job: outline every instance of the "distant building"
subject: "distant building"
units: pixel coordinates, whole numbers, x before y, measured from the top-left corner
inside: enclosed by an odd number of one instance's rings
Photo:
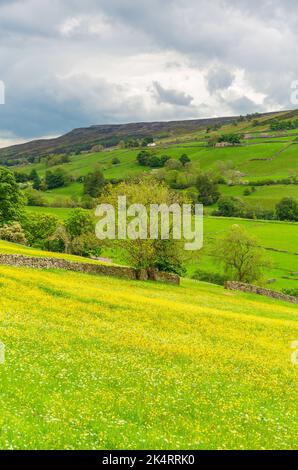
[[[228,142],[219,142],[215,144],[215,146],[216,148],[227,147],[233,146],[234,145]]]
[[[147,147],[155,147],[156,145],[156,143],[152,142],[154,143],[149,143],[148,142]]]

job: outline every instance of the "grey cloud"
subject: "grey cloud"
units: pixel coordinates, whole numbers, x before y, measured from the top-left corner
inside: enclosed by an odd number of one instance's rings
[[[229,88],[232,84],[235,78],[235,75],[233,74],[223,66],[217,66],[215,67],[210,69],[207,75],[207,87],[210,93],[216,92],[217,90],[221,90]]]
[[[291,0],[197,0],[98,0],[9,0],[0,0],[0,56],[2,68],[0,79],[5,81],[7,89],[7,104],[0,108],[0,130],[27,137],[60,133],[77,126],[107,122],[121,122],[132,120],[171,119],[218,115],[232,112],[243,113],[261,109],[248,96],[246,86],[266,96],[261,110],[290,107],[291,80],[298,80],[297,46],[298,31],[297,0]],[[138,65],[147,54],[147,63],[160,54],[166,57],[162,66],[162,60],[152,67],[152,74],[142,89],[134,80],[142,74],[142,69],[127,68],[123,75],[109,77],[101,61],[106,57],[112,67],[122,60]],[[180,83],[170,88],[163,83],[172,83],[175,71],[179,77],[191,74],[191,66],[194,74],[199,70],[206,78],[206,87],[212,97],[206,105],[196,106],[196,89],[184,93]],[[222,99],[222,92],[234,84],[234,70],[242,70],[246,81],[242,90],[238,90],[239,98]],[[68,35],[61,34],[61,27],[65,22],[81,18],[81,26]],[[97,18],[103,18],[107,25],[114,25],[106,34],[89,34],[96,29]],[[146,88],[154,81],[152,94]],[[84,77],[76,68],[86,71]],[[168,57],[169,52],[173,53],[173,59]],[[187,72],[182,75],[187,63]]]
[[[193,100],[192,96],[183,92],[178,91],[174,89],[167,89],[163,87],[159,82],[155,81],[153,84],[155,96],[158,103],[166,103],[178,106],[189,106]]]
[[[261,107],[246,96],[242,96],[242,97],[236,99],[229,102],[228,105],[229,105],[231,109],[233,114],[238,115],[250,113],[258,112],[262,111]]]

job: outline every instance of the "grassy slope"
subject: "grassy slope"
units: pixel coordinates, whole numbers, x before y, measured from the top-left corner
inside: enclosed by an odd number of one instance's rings
[[[38,257],[44,257],[59,258],[64,259],[70,261],[88,263],[98,264],[102,264],[102,262],[88,258],[83,257],[74,255],[70,255],[63,253],[57,253],[45,251],[25,246],[12,243],[6,241],[0,240],[0,254],[15,254],[27,256]]]
[[[275,290],[280,290],[283,288],[294,288],[298,286],[297,275],[293,276],[292,272],[298,272],[298,247],[297,243],[298,235],[298,224],[278,222],[274,221],[259,221],[240,219],[209,217],[204,219],[204,248],[202,253],[198,253],[198,260],[194,260],[188,264],[188,273],[191,274],[198,268],[208,271],[208,272],[221,271],[214,263],[213,259],[208,255],[208,249],[213,239],[227,231],[232,224],[237,224],[245,227],[247,231],[258,239],[262,247],[289,252],[287,253],[277,252],[270,250],[266,250],[267,257],[270,259],[272,264],[270,268],[265,270],[264,276],[265,280],[272,279],[276,279],[276,281],[268,287]],[[290,279],[283,279],[284,275]]]
[[[173,136],[158,142],[157,152],[161,155],[167,154],[174,158],[179,158],[182,153],[187,153],[196,167],[208,170],[218,161],[233,161],[235,168],[239,169],[245,175],[242,179],[253,181],[266,178],[277,179],[287,177],[291,171],[297,170],[298,145],[287,146],[296,138],[297,130],[282,133],[283,137],[276,137],[276,133],[268,132],[268,123],[274,116],[259,118],[261,125],[253,127],[251,122],[244,121],[237,126],[229,125],[223,126],[217,133],[226,133],[231,132],[248,133],[256,137],[252,140],[243,141],[245,146],[230,148],[206,148],[206,134],[204,130],[179,136]],[[71,156],[71,162],[64,166],[75,176],[84,175],[99,165],[103,170],[106,178],[120,178],[141,173],[146,169],[136,164],[136,156],[139,150],[115,149],[99,153]],[[260,238],[263,246],[297,252],[297,226],[275,224],[265,225],[261,222],[241,222],[237,219],[218,221],[219,231],[225,230],[233,223],[240,223],[245,225],[249,230]],[[238,196],[252,206],[261,206],[268,209],[274,209],[275,205],[282,197],[291,196],[298,199],[298,185],[285,185],[257,187],[257,191],[249,196],[243,196],[243,186],[236,186],[230,187],[221,185],[220,189],[223,194]],[[279,290],[284,287],[293,287],[298,283],[294,279],[288,280],[282,279],[283,276],[290,276],[291,272],[298,271],[297,258],[292,253],[288,254],[268,252],[273,262],[272,268],[266,272],[266,278],[276,278],[277,282],[271,286]],[[49,205],[54,205],[56,197],[81,197],[83,193],[82,183],[74,183],[67,187],[46,192],[45,196]],[[195,259],[188,263],[188,274],[191,275],[198,267],[210,271],[217,270],[205,250],[199,261]],[[72,209],[55,209],[50,208],[29,208],[33,212],[55,213],[62,219],[68,216]],[[46,169],[43,164],[25,166],[21,171],[28,171],[35,167],[42,176]],[[120,164],[112,166],[112,159],[117,156],[120,160]],[[268,139],[260,138],[262,131],[269,135]],[[207,232],[210,224],[212,219],[206,219]],[[274,158],[272,160],[252,160],[256,158]],[[207,213],[214,208],[207,208]],[[286,231],[280,227],[286,227]],[[116,261],[121,262],[121,258]]]
[[[268,249],[266,253],[272,264],[270,268],[265,270],[265,280],[272,279],[277,279],[270,287],[275,290],[280,290],[284,288],[294,288],[298,286],[297,275],[293,276],[292,272],[298,272],[298,252],[298,224],[274,221],[247,220],[236,218],[204,217],[204,250],[192,253],[190,258],[186,260],[187,276],[192,276],[197,269],[201,269],[210,272],[223,272],[215,263],[213,259],[208,255],[208,251],[211,245],[213,239],[224,233],[234,224],[238,224],[244,226],[247,231],[258,239],[262,247],[282,251],[286,251],[289,253],[276,252]],[[70,215],[72,209],[57,209],[45,207],[46,208],[27,208],[28,212],[36,213],[41,212],[57,215],[62,220],[66,218]],[[117,250],[109,251],[103,252],[103,256],[111,257],[116,263],[123,264],[123,260],[120,253]],[[4,242],[0,242],[0,251],[1,253]],[[284,279],[285,275],[289,279]],[[258,187],[258,191],[262,189]]]
[[[60,220],[64,220],[68,218],[71,214],[73,209],[69,208],[59,208],[49,207],[33,206],[29,206],[31,207],[26,207],[26,211],[27,213],[40,214],[48,214],[57,216]]]
[[[234,186],[220,185],[220,192],[224,195],[239,197],[243,199],[249,206],[260,206],[260,205],[264,208],[273,210],[278,202],[285,197],[292,197],[298,200],[298,185],[282,185],[264,186],[256,187],[256,192],[248,196],[243,196],[244,187],[240,185]]]
[[[257,127],[252,127],[252,122],[244,121],[237,126],[225,125],[216,133],[220,134],[232,132],[249,134],[256,137],[251,140],[244,140],[242,147],[214,148],[206,148],[207,133],[202,130],[188,134],[170,137],[157,141],[158,145],[155,149],[159,155],[166,154],[174,158],[178,158],[186,152],[196,167],[205,170],[211,169],[218,160],[225,162],[232,161],[236,169],[242,172],[244,181],[254,181],[266,178],[275,179],[288,177],[290,172],[297,170],[298,145],[292,145],[287,148],[296,138],[297,130],[280,133],[275,133],[268,131],[268,123],[274,116],[259,118],[261,125]],[[71,162],[62,166],[75,177],[83,176],[99,165],[103,171],[106,179],[134,176],[149,170],[136,164],[136,159],[139,149],[119,149],[115,148],[98,153],[75,155],[71,156]],[[82,183],[74,183],[65,188],[60,188],[44,194],[49,205],[55,205],[55,199],[60,197],[81,197],[83,193]],[[18,171],[29,171],[35,168],[42,177],[47,169],[44,163],[40,163],[17,168]],[[271,206],[275,200],[274,196],[269,204],[268,197],[264,197],[264,203]],[[112,161],[115,156],[120,160],[120,164],[113,165]],[[264,139],[260,137],[262,132],[270,137]],[[292,193],[296,196],[297,190],[291,188]],[[259,193],[260,201],[263,202],[262,193]],[[287,113],[279,113],[280,116]],[[255,160],[257,159],[269,159],[267,160]]]
[[[246,145],[242,147],[226,148],[206,148],[200,146],[195,142],[191,142],[182,146],[176,145],[157,148],[158,155],[166,154],[177,159],[185,152],[197,168],[208,170],[218,161],[232,161],[236,168],[246,175],[242,179],[253,181],[268,178],[276,179],[288,177],[290,171],[297,169],[298,145],[293,145],[272,160],[264,161],[251,160],[257,158],[270,158],[287,146],[289,142],[279,143],[260,143],[253,145]],[[62,166],[76,177],[85,175],[99,165],[103,171],[106,179],[119,179],[124,177],[135,176],[149,170],[137,164],[136,159],[138,150],[119,150],[107,151],[95,154],[87,154],[71,157],[71,162]],[[60,196],[82,196],[83,190],[82,184],[74,183],[64,188],[61,188],[43,193],[49,204],[53,203],[54,199]],[[40,175],[44,175],[46,169],[43,164],[34,164],[17,169],[28,172],[33,168],[37,169]],[[112,165],[112,160],[117,155],[121,163],[117,165]]]
[[[290,363],[291,343],[298,338],[298,307],[251,295],[228,292],[219,287],[184,280],[181,287],[150,283],[132,282],[60,271],[50,272],[0,266],[1,311],[0,324],[0,337],[6,346],[6,363],[0,366],[0,380],[1,386],[0,447],[29,449],[50,448],[162,449],[227,448],[297,448],[297,392],[298,368]]]

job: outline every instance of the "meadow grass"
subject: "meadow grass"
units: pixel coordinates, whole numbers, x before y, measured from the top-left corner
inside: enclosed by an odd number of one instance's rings
[[[265,249],[266,256],[271,264],[269,268],[264,269],[264,277],[262,282],[266,283],[270,278],[276,281],[269,285],[270,289],[281,291],[284,288],[294,288],[298,286],[297,275],[293,275],[294,272],[298,272],[298,224],[282,222],[253,220],[234,218],[212,217],[204,217],[204,246],[202,251],[196,252],[192,258],[186,264],[188,276],[192,276],[196,270],[200,269],[209,272],[216,272],[224,274],[223,267],[218,266],[210,255],[210,249],[214,241],[219,237],[224,235],[230,228],[234,224],[242,226],[250,234],[256,237],[261,247]]]
[[[220,185],[219,190],[222,195],[229,196],[240,197],[244,201],[251,207],[256,207],[260,206],[266,209],[274,210],[277,203],[283,198],[287,197],[291,197],[298,200],[298,185],[283,185],[261,186],[257,186],[255,192],[247,196],[243,195],[244,190],[248,188],[242,185],[230,186],[224,185]]]
[[[6,362],[0,366],[1,400],[0,427],[0,448],[5,449],[296,449],[298,415],[297,400],[298,368],[290,362],[291,343],[298,338],[298,310],[296,306],[251,295],[225,291],[212,285],[184,280],[180,287],[153,283],[134,282],[60,271],[50,272],[0,266],[1,307],[0,338],[6,347]]]
[[[57,217],[62,221],[68,218],[71,214],[73,210],[72,208],[57,208],[53,207],[35,206],[27,206],[25,209],[28,214],[32,213],[33,214],[46,214],[53,215]]]
[[[78,262],[85,263],[102,264],[102,262],[89,258],[61,253],[52,252],[35,248],[29,247],[22,245],[9,242],[0,239],[0,254],[14,254],[26,256],[37,257],[45,257],[64,259],[68,261]],[[105,261],[104,264],[108,264]]]
[[[293,275],[294,272],[298,272],[298,223],[242,219],[238,218],[212,217],[205,216],[204,219],[204,246],[202,250],[189,253],[184,262],[186,270],[186,276],[192,277],[197,270],[203,270],[209,272],[214,272],[223,273],[223,268],[217,265],[209,253],[213,243],[217,238],[225,234],[230,228],[234,224],[242,226],[252,235],[256,237],[259,242],[260,246],[266,250],[266,255],[272,265],[264,270],[264,278],[262,282],[265,282],[270,279],[275,279],[274,283],[270,284],[271,289],[280,291],[285,288],[294,288],[298,286],[297,275]],[[72,209],[60,209],[45,207],[28,207],[26,212],[52,214],[57,215],[61,220],[65,220],[71,213]],[[110,258],[117,264],[126,264],[125,258],[117,246],[111,249],[103,246],[102,256]],[[9,246],[10,253],[31,250],[26,247],[22,247],[11,244],[6,244],[7,242],[0,241],[0,254],[5,247]],[[47,256],[44,251],[39,250],[41,256]],[[50,255],[55,257],[56,253],[50,253]],[[66,256],[62,254],[56,256]]]

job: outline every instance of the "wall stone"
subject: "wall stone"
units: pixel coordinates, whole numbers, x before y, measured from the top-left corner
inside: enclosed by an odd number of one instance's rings
[[[293,296],[287,295],[282,293],[257,286],[249,284],[232,281],[227,281],[225,284],[225,288],[231,290],[235,290],[245,292],[252,293],[265,296],[272,298],[289,302],[298,305],[298,298]]]
[[[174,284],[180,284],[180,279],[178,275],[163,272],[142,270],[138,270],[133,268],[122,266],[105,265],[75,262],[57,258],[52,258],[34,257],[10,254],[0,254],[0,264],[11,266],[45,269],[60,269],[91,274],[103,275],[124,278],[132,280],[152,280]]]

